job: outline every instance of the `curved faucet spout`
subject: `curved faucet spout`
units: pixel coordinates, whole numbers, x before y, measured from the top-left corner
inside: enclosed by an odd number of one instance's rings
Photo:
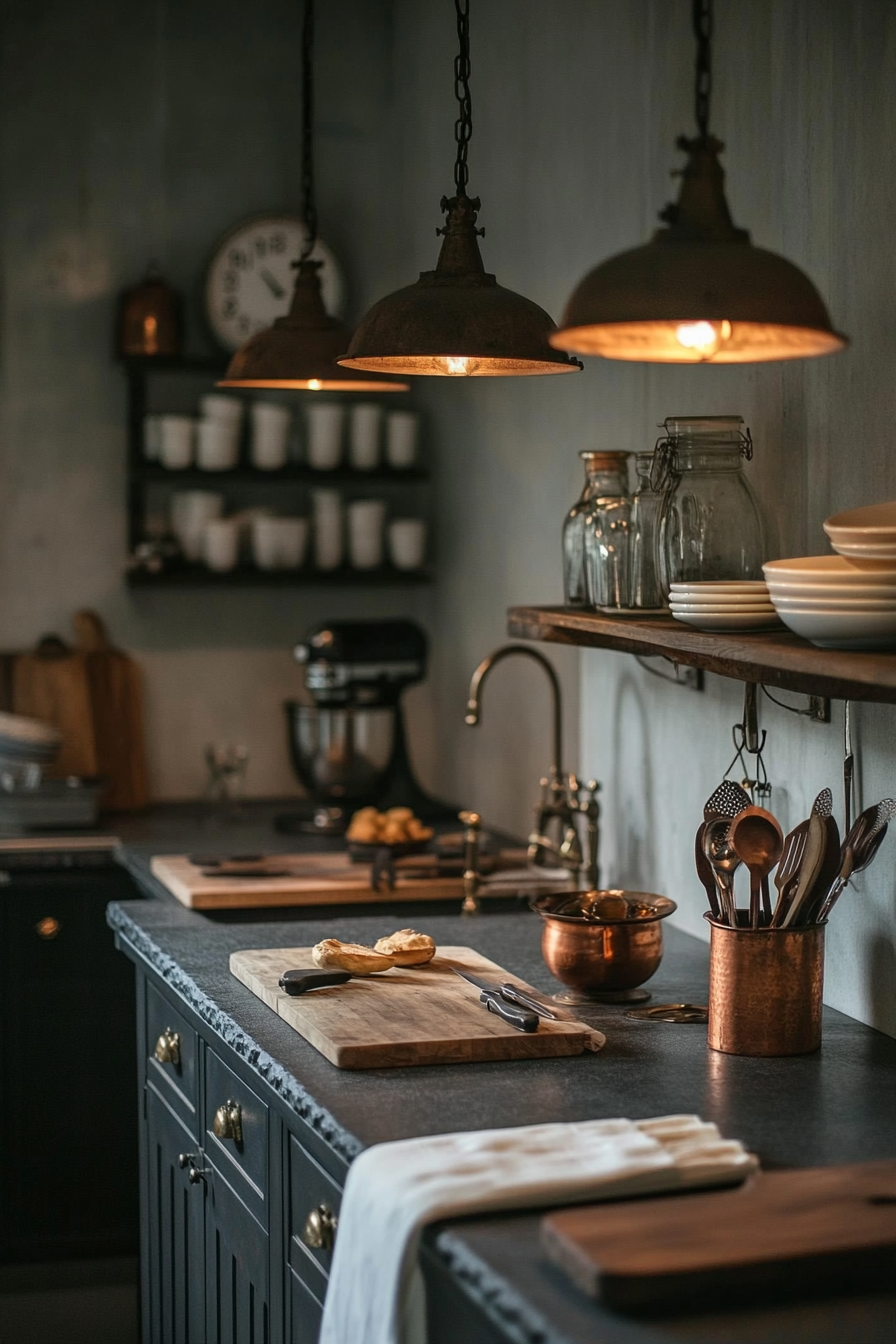
[[[553,730],[553,752],[552,771],[555,778],[561,777],[562,735],[562,707],[561,688],[555,669],[549,660],[541,652],[522,644],[507,644],[497,649],[481,661],[474,672],[470,684],[465,722],[472,727],[480,722],[483,683],[491,670],[501,661],[512,655],[522,655],[534,660],[543,668],[549,680],[552,696]]]

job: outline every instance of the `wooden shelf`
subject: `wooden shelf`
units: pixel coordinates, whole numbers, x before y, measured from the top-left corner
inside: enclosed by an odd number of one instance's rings
[[[405,484],[426,482],[429,478],[429,472],[421,468],[396,469],[385,467],[367,471],[344,467],[325,471],[298,464],[291,464],[275,470],[263,470],[249,466],[241,466],[225,471],[209,471],[192,468],[177,470],[150,463],[142,463],[133,469],[133,477],[148,484],[169,484],[173,486],[225,485],[229,482],[267,484],[286,481],[308,483],[326,487],[338,484]]]
[[[158,573],[150,573],[144,570],[132,570],[127,573],[127,585],[144,589],[163,588],[228,588],[242,586],[263,587],[376,587],[416,585],[432,583],[432,571],[427,567],[412,571],[404,571],[388,566],[373,570],[357,570],[346,568],[330,571],[318,571],[313,569],[264,571],[250,566],[242,566],[226,572],[215,572],[199,564],[173,566]]]
[[[630,618],[618,617],[560,607],[513,607],[508,610],[508,632],[514,637],[615,650],[645,656],[661,656],[683,665],[694,666],[727,677],[826,698],[896,703],[896,653],[853,652],[821,649],[787,631],[753,634],[716,634],[699,631],[668,616]]]

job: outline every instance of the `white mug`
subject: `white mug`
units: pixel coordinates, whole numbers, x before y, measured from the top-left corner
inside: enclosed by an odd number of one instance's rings
[[[381,500],[363,500],[352,502],[348,507],[348,531],[350,564],[356,569],[370,569],[379,567],[383,562],[383,531],[386,513],[386,502]]]
[[[252,434],[251,447],[251,460],[254,467],[261,470],[278,470],[287,463],[288,441],[292,420],[291,412],[284,405],[256,400],[251,407]]]
[[[230,518],[222,518],[209,521],[205,525],[203,533],[203,556],[206,564],[211,570],[222,572],[234,569],[238,563],[240,529],[237,520]]]
[[[236,467],[239,454],[239,422],[220,419],[204,419],[198,423],[197,465],[202,471],[226,471]]]
[[[332,470],[339,466],[342,456],[342,439],[344,415],[344,406],[337,403],[317,403],[307,407],[307,452],[308,462],[311,467],[318,470]]]
[[[274,520],[277,522],[278,560],[279,567],[285,569],[295,569],[300,567],[304,561],[308,537],[308,520],[303,517],[284,517]]]
[[[191,466],[193,459],[195,428],[195,422],[192,417],[177,415],[164,415],[159,417],[159,457],[162,465],[169,470],[181,470]]]
[[[186,559],[192,562],[201,561],[203,553],[203,536],[206,523],[221,516],[224,508],[224,496],[218,492],[200,491],[174,492],[171,498],[171,529],[179,543]]]
[[[349,458],[352,468],[363,471],[373,470],[379,465],[380,455],[380,432],[383,412],[382,407],[375,403],[361,403],[352,406],[350,415]]]
[[[143,424],[143,449],[145,458],[150,461],[155,461],[159,459],[161,446],[161,415],[149,414],[144,417]]]
[[[412,518],[393,519],[388,528],[388,542],[390,559],[395,568],[408,571],[419,569],[424,562],[426,535],[426,524],[424,520]]]
[[[237,397],[216,393],[210,393],[200,398],[200,408],[203,419],[241,423],[243,414],[243,401]]]
[[[344,550],[343,531],[343,512],[341,494],[336,490],[316,490],[312,492],[313,510],[314,552],[316,568],[323,570],[331,570],[339,568],[343,561]]]
[[[419,416],[416,412],[404,410],[390,411],[386,418],[386,456],[389,466],[395,469],[407,469],[413,466],[416,459],[419,428]]]

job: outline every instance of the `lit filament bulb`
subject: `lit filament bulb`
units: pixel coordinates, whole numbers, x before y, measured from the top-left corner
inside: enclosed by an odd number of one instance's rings
[[[731,323],[726,320],[719,322],[701,321],[679,324],[676,329],[676,338],[680,345],[686,349],[693,350],[703,359],[711,359],[718,351],[721,345],[731,337]]]
[[[321,390],[322,385],[320,380],[316,379],[310,379],[307,384],[308,390],[318,391]]]
[[[464,357],[446,357],[444,363],[445,372],[449,375],[454,376],[467,376],[473,373],[478,366],[478,361]]]

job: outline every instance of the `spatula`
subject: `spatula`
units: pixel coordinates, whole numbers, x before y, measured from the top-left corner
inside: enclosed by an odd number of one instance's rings
[[[752,805],[752,800],[743,787],[730,780],[723,780],[721,784],[708,799],[704,807],[704,821],[709,822],[719,817],[726,817],[732,820],[740,812]]]

